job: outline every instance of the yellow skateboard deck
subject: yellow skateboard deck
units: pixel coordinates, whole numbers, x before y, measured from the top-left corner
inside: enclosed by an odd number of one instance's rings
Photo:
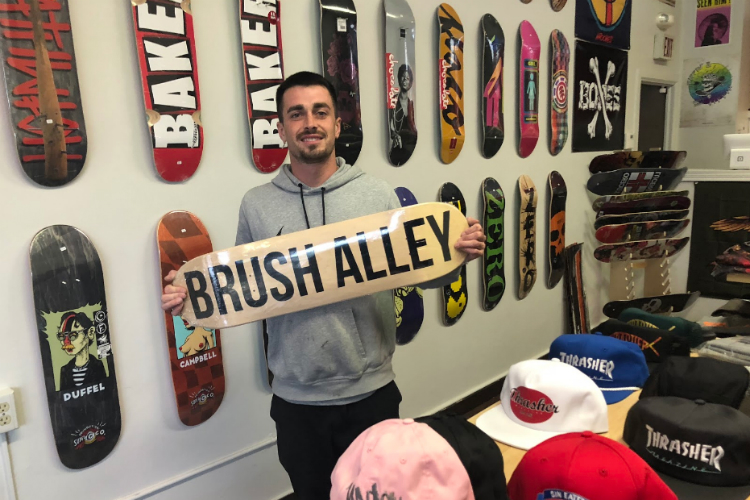
[[[461,151],[465,140],[463,95],[464,89],[463,62],[464,29],[461,20],[453,8],[445,2],[438,7],[438,20],[440,29],[439,42],[439,89],[441,140],[441,159],[444,163],[448,164],[454,161]]]

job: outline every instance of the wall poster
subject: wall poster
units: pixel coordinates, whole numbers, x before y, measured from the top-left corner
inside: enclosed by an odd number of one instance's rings
[[[584,40],[615,48],[630,49],[631,10],[632,6],[631,0],[576,0],[575,25],[575,37]]]
[[[731,0],[697,0],[697,7],[695,37],[695,47],[704,47],[713,45],[728,44],[729,40],[731,15]]]
[[[684,60],[683,68],[684,86],[681,99],[681,110],[680,127],[724,126],[735,124],[738,102],[735,80],[739,74],[739,60],[734,55],[717,59],[696,58]]]

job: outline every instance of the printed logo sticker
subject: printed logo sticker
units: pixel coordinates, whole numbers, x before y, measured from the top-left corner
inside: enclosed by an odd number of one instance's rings
[[[92,424],[81,430],[78,430],[73,433],[74,438],[73,441],[73,445],[76,450],[80,450],[86,446],[98,442],[103,441],[105,438],[104,424]]]
[[[695,102],[699,104],[713,104],[720,101],[727,96],[732,87],[732,75],[728,68],[721,64],[708,62],[699,66],[689,75],[687,83],[690,95]]]

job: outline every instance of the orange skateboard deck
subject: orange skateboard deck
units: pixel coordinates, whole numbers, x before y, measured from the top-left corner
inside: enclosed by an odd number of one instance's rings
[[[465,140],[463,91],[464,87],[463,62],[464,28],[458,15],[450,5],[443,3],[438,8],[438,20],[440,29],[439,42],[439,88],[441,143],[440,154],[441,160],[447,164],[451,163],[457,158],[461,151]]]

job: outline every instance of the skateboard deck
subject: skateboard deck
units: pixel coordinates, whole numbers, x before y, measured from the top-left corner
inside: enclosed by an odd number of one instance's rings
[[[672,196],[687,197],[689,193],[686,189],[682,191],[661,191],[638,193],[628,193],[620,195],[608,195],[599,197],[593,202],[592,206],[593,210],[597,211],[600,210],[603,205],[609,203],[617,203],[621,202],[645,200],[653,198],[662,198]]]
[[[560,173],[556,171],[552,171],[548,177],[548,184],[550,197],[549,206],[549,247],[548,262],[549,266],[548,283],[548,288],[554,288],[563,276],[565,265],[563,253],[565,248],[565,232],[567,188],[564,180]]]
[[[551,155],[556,155],[561,152],[567,140],[568,134],[568,90],[570,54],[570,49],[564,34],[558,30],[553,30],[550,36],[550,59],[551,93],[550,115],[549,119],[550,141],[549,146]]]
[[[572,333],[577,334],[590,333],[590,322],[582,274],[582,243],[575,243],[565,248],[564,252],[565,266],[565,294],[567,299],[569,314],[569,325]]]
[[[567,2],[567,0],[551,0],[551,3],[553,11],[558,12],[562,10],[565,6]]]
[[[520,200],[519,247],[519,299],[523,299],[529,294],[535,283],[537,274],[536,257],[536,214],[538,195],[535,185],[528,176],[522,175],[518,181]]]
[[[207,420],[217,411],[223,399],[225,387],[220,331],[186,326],[180,316],[172,316],[168,311],[164,315],[171,370],[179,418],[187,426],[197,425]],[[205,227],[196,216],[186,211],[175,211],[167,213],[160,221],[157,230],[157,239],[161,268],[162,290],[168,283],[163,279],[170,271],[178,269],[189,260],[213,251],[211,241]]]
[[[602,195],[622,194],[626,191],[638,193],[665,190],[670,190],[678,184],[687,172],[687,168],[675,169],[622,169],[611,172],[598,173],[591,176],[586,186],[593,194]]]
[[[201,109],[192,12],[189,0],[181,3],[170,0],[132,0],[137,50],[148,126],[151,139],[156,170],[163,180],[170,182],[181,182],[190,178],[198,168],[201,159],[203,146],[203,129],[200,116]]]
[[[519,30],[519,81],[518,85],[519,121],[519,140],[518,144],[519,154],[522,158],[528,157],[533,151],[538,141],[539,135],[538,114],[539,92],[539,70],[540,42],[537,34],[532,25],[527,21],[522,21]]]
[[[415,44],[415,21],[411,10],[406,0],[384,0],[385,32],[385,46],[387,121],[389,142],[388,157],[392,165],[399,166],[407,162],[413,153],[417,142],[416,111],[416,90],[414,86],[416,71]]]
[[[750,242],[744,242],[744,243],[731,246],[723,252],[715,257],[717,263],[724,265],[749,268],[750,266]]]
[[[445,325],[450,326],[456,323],[462,316],[468,301],[468,294],[466,266],[462,265],[460,272],[459,279],[452,283],[443,287],[443,320]],[[442,185],[439,192],[439,200],[444,203],[447,203],[460,210],[461,214],[466,215],[466,209],[464,197],[458,187],[449,182]]]
[[[595,250],[594,255],[597,260],[607,263],[616,261],[637,260],[660,258],[667,256],[672,256],[677,253],[685,247],[690,239],[689,236],[681,239],[638,241],[634,241],[625,243],[602,245]]]
[[[482,153],[485,158],[491,158],[497,153],[504,141],[503,89],[504,50],[505,46],[504,33],[494,16],[486,13],[482,18],[483,50],[482,83],[483,95],[482,106],[483,138]]]
[[[319,0],[321,11],[321,43],[323,76],[333,84],[337,94],[337,103],[338,115],[342,119],[340,135],[335,143],[336,156],[343,157],[347,164],[354,165],[360,153],[363,140],[360,99],[358,53],[357,38],[357,15],[355,6],[352,0]]]
[[[691,204],[690,198],[683,196],[670,196],[659,198],[653,198],[642,200],[606,203],[601,206],[598,213],[598,217],[606,215],[619,215],[639,213],[646,213],[664,211],[687,210]]]
[[[239,0],[239,12],[242,55],[248,117],[251,140],[253,163],[258,170],[265,173],[273,172],[283,164],[288,152],[287,145],[280,137],[278,131],[279,116],[277,111],[276,92],[283,79],[283,57],[281,33],[281,0]]]
[[[188,289],[182,316],[190,326],[200,326],[207,329],[225,328],[405,286],[409,286],[445,276],[463,264],[467,256],[453,247],[468,226],[466,218],[457,208],[441,203],[424,203],[287,234],[211,253],[191,260],[180,268],[173,284]]]
[[[0,12],[0,22],[4,28],[0,37],[0,46],[4,59],[3,69],[12,125],[20,164],[28,177],[36,183],[45,186],[61,186],[73,180],[83,168],[87,151],[87,141],[68,6],[68,0],[52,2],[29,0],[25,2],[8,3]]]
[[[447,164],[451,163],[457,158],[461,151],[465,140],[464,115],[464,73],[463,66],[464,28],[460,18],[453,8],[445,2],[438,7],[439,39],[439,99],[441,140],[440,153],[441,160]]]
[[[101,264],[96,250],[85,234],[73,226],[56,225],[47,227],[36,234],[30,246],[30,259],[33,293],[44,378],[53,433],[58,454],[62,464],[71,469],[82,469],[98,463],[110,453],[118,441],[121,429],[121,419],[117,383],[108,320],[108,312]]]
[[[648,152],[632,151],[625,151],[602,155],[593,158],[589,166],[590,173],[608,172],[624,168],[645,168],[649,169],[660,168],[680,168],[686,157],[686,151],[652,151]]]
[[[617,318],[626,308],[638,308],[644,311],[656,314],[660,314],[672,312],[680,312],[692,305],[700,297],[700,292],[692,292],[694,293],[675,294],[651,297],[647,297],[631,300],[615,301],[607,303],[603,309],[604,314],[611,318]]]
[[[483,225],[486,236],[486,243],[483,258],[483,288],[484,292],[483,305],[484,310],[490,311],[498,304],[504,293],[506,286],[504,268],[504,217],[505,201],[504,194],[500,185],[494,178],[488,177],[483,181],[482,188],[484,205],[483,218]]]
[[[596,236],[597,240],[603,243],[619,243],[636,240],[649,240],[663,238],[671,238],[679,234],[690,223],[690,219],[682,219],[680,220],[663,220],[602,226],[596,230]]]
[[[405,345],[412,341],[419,331],[423,322],[424,315],[423,292],[421,288],[414,286],[401,287],[394,290],[394,301],[396,316],[396,341],[398,345]],[[398,197],[402,207],[412,206],[417,204],[417,200],[411,191],[404,187],[396,187],[395,192]]]
[[[745,318],[750,318],[750,301],[741,299],[731,299],[719,308],[712,312],[711,316],[739,316]]]
[[[673,211],[663,211],[651,212],[633,213],[618,215],[607,215],[599,217],[595,220],[594,229],[597,230],[605,226],[609,226],[625,224],[643,223],[657,221],[671,221],[686,218],[689,214],[689,210],[675,210]]]

